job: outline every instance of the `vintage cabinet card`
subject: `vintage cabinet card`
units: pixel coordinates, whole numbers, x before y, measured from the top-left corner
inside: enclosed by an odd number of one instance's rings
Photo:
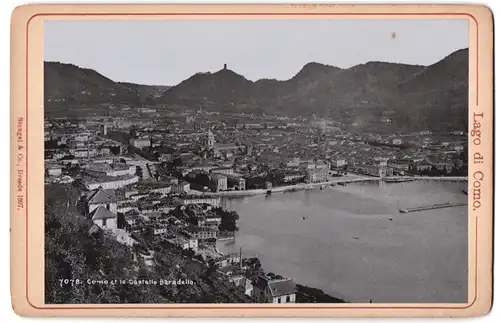
[[[379,317],[402,316],[456,317],[483,315],[489,311],[492,299],[493,132],[493,37],[492,14],[486,7],[469,5],[29,5],[16,8],[12,15],[11,116],[11,286],[14,311],[24,316],[126,316],[159,317],[216,316],[256,317]]]

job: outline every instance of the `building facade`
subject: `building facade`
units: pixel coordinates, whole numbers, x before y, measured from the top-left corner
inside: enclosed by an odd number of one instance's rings
[[[228,186],[227,185],[227,177],[221,174],[211,174],[210,176],[211,188],[215,191],[226,191]]]
[[[132,138],[129,140],[129,144],[134,147],[140,149],[144,148],[152,146],[151,145],[151,140],[148,138]]]
[[[306,175],[306,180],[311,183],[319,183],[328,181],[329,169],[327,168],[314,168],[312,169],[308,169]]]
[[[92,192],[88,198],[88,209],[90,213],[99,207],[103,207],[113,213],[117,214],[117,204],[118,200],[113,189],[98,189]]]
[[[89,190],[94,190],[99,188],[106,189],[116,189],[130,185],[138,182],[139,180],[138,176],[129,176],[121,178],[117,178],[113,180],[107,179],[92,181],[87,182],[86,185]]]
[[[184,197],[179,199],[180,203],[185,206],[187,205],[194,204],[209,204],[213,206],[218,207],[221,205],[221,199],[220,197],[210,196],[198,196],[194,195],[192,196]]]
[[[267,277],[259,276],[253,283],[253,292],[252,292],[254,300],[260,303],[271,303],[278,304],[295,303],[296,299],[296,295],[297,289],[296,285],[291,278],[275,279],[271,279]]]
[[[116,233],[117,227],[117,215],[106,208],[102,206],[99,206],[90,213],[91,218],[94,223],[100,228],[104,230],[108,230]]]
[[[235,188],[239,190],[245,190],[246,188],[246,182],[244,178],[243,177],[227,175],[227,184],[228,188]]]
[[[339,159],[336,159],[332,160],[332,166],[338,168],[343,167],[347,164],[345,159],[337,158]]]

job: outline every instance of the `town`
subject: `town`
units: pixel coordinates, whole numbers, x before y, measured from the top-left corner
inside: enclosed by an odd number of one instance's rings
[[[110,105],[113,116],[99,115],[69,118],[47,117],[44,124],[46,188],[56,185],[70,186],[78,190],[78,211],[93,223],[92,231],[104,231],[133,253],[135,261],[150,269],[159,265],[155,253],[155,245],[168,246],[194,261],[213,266],[219,278],[233,285],[252,302],[283,303],[300,302],[297,285],[293,278],[258,270],[253,265],[258,259],[244,256],[244,249],[240,253],[224,254],[217,250],[216,241],[235,239],[239,214],[227,208],[226,203],[230,197],[282,192],[345,184],[353,181],[374,180],[387,183],[425,178],[465,178],[467,174],[467,134],[462,131],[435,133],[430,131],[378,134],[354,131],[355,125],[347,125],[323,118],[229,113],[187,109],[179,112],[153,107],[131,107],[127,105]],[[382,124],[390,123],[390,119],[384,118]]]

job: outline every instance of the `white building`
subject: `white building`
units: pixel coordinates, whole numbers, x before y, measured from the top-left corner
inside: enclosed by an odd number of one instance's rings
[[[109,230],[113,232],[116,232],[117,228],[117,215],[106,208],[102,206],[99,206],[91,212],[90,213],[93,222],[102,229],[105,230]]]
[[[297,289],[296,285],[291,278],[277,279],[270,279],[266,277],[260,276],[253,283],[253,295],[254,299],[258,302],[265,303],[273,303],[277,304],[280,303],[284,304],[289,303],[295,303],[296,299],[296,295]]]
[[[175,239],[171,240],[172,243],[180,247],[185,250],[190,249],[191,249],[195,252],[198,252],[198,241],[197,239],[182,237],[184,236],[177,236]]]
[[[137,108],[138,112],[143,113],[156,113],[156,109],[146,108],[138,108],[138,110]]]
[[[162,235],[167,233],[167,228],[165,227],[158,227],[154,228],[153,234],[156,235]]]
[[[401,145],[402,143],[402,139],[400,138],[396,138],[392,140],[392,144],[395,145]]]
[[[337,168],[342,167],[346,165],[347,165],[346,160],[341,158],[336,158],[338,159],[333,159],[332,162],[332,166]]]
[[[73,139],[76,141],[87,142],[89,138],[89,136],[85,134],[78,134],[80,135],[76,135]]]
[[[232,168],[228,167],[229,168],[215,168],[210,171],[215,174],[215,173],[220,174],[226,175],[230,175],[234,173],[234,170]]]
[[[90,149],[84,148],[77,148],[75,149],[70,149],[70,154],[76,157],[77,158],[88,158],[95,157],[97,154],[97,150],[94,148],[88,148]]]
[[[246,188],[246,181],[242,176],[234,175],[227,175],[227,184],[228,188],[233,187],[238,189],[239,190],[245,190]]]
[[[211,187],[216,191],[226,191],[227,189],[227,177],[221,174],[212,174],[210,175]]]
[[[117,199],[114,191],[110,189],[99,189],[92,192],[91,193],[88,199],[88,208],[90,213],[99,207],[103,207],[116,214],[117,212],[117,203],[118,199]]]
[[[139,180],[138,176],[124,176],[122,177],[117,177],[116,179],[112,179],[108,178],[107,179],[87,181],[86,185],[89,190],[94,190],[99,188],[106,189],[116,189],[130,185],[138,182]]]
[[[122,163],[115,163],[111,164],[103,163],[92,163],[85,166],[86,171],[91,174],[105,176],[113,177],[129,175],[132,176],[136,174],[136,166]]]
[[[210,128],[207,133],[201,138],[201,143],[204,148],[209,149],[213,148],[215,144],[215,139],[214,135],[211,131]]]
[[[148,138],[132,138],[129,140],[129,144],[134,147],[140,149],[151,146],[151,140]]]
[[[317,183],[326,182],[328,181],[329,169],[327,168],[317,168],[313,169],[308,169],[306,175],[306,180],[311,183]]]
[[[47,165],[46,168],[47,175],[57,177],[61,175],[62,175],[62,167],[59,165]]]
[[[167,195],[171,193],[172,191],[172,186],[169,185],[169,186],[160,187],[152,189],[149,190],[150,193],[159,193],[163,195]]]
[[[180,182],[176,184],[172,184],[171,188],[171,192],[175,194],[189,193],[190,191],[190,184],[186,182]]]
[[[180,203],[185,206],[191,204],[209,204],[213,206],[218,207],[221,205],[221,199],[220,197],[204,196],[199,196],[193,195],[191,196],[183,197],[179,199]]]

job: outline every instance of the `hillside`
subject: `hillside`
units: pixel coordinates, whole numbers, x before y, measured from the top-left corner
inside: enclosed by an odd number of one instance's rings
[[[138,101],[138,96],[137,91],[122,84],[115,82],[93,70],[79,67],[71,64],[66,64],[55,62],[45,62],[44,67],[44,95],[46,103],[51,102],[82,103],[92,104],[95,103],[114,102],[119,103],[132,102],[134,103]]]
[[[215,104],[225,106],[247,101],[253,94],[248,92],[251,88],[252,82],[246,79],[242,76],[230,70],[221,70],[215,73],[198,73],[192,76],[188,79],[173,87],[166,91],[159,99],[162,103],[170,104],[193,105],[200,105]]]
[[[468,121],[468,51],[466,48],[455,52],[438,62],[425,68],[410,79],[399,84],[398,91],[401,95],[403,99],[403,106],[417,109],[419,113],[414,120],[414,122],[423,124],[430,123],[439,129],[448,128],[454,128],[467,129]]]
[[[161,86],[153,85],[144,85],[131,83],[121,82],[117,84],[120,84],[138,93],[140,102],[145,102],[150,99],[153,99],[157,97],[161,97],[165,91],[167,91],[170,87],[171,86],[167,86],[159,85]]]
[[[82,192],[75,186],[55,184],[46,186],[45,195],[45,302],[49,304],[98,304],[113,303],[117,304],[134,303],[152,304],[157,303],[248,303],[252,300],[227,281],[220,278],[214,269],[183,255],[182,250],[167,244],[155,244],[155,267],[147,268],[142,261],[134,262],[134,255],[138,252],[138,248],[131,248],[117,242],[115,236],[95,228],[91,220],[81,212],[81,203],[77,203]],[[192,280],[194,284],[165,287],[160,284],[152,284],[128,283],[132,281],[148,281],[161,279],[169,281]],[[86,279],[97,281],[114,280],[128,282],[124,284],[88,284]],[[61,278],[80,279],[81,284],[61,284]]]
[[[365,111],[362,109],[370,109],[369,118],[380,116],[383,111],[390,111],[393,107],[393,101],[397,96],[397,86],[401,81],[410,78],[414,73],[418,72],[424,67],[380,62],[370,62],[365,64],[355,66],[348,69],[339,69],[321,74],[319,78],[313,79],[307,82],[302,82],[300,87],[294,91],[292,96],[281,102],[281,106],[293,114],[316,114],[321,116],[339,118],[358,117],[364,117]]]
[[[463,48],[431,66],[410,65],[382,62],[370,62],[345,69],[317,63],[308,63],[291,79],[284,81],[265,79],[252,82],[231,71],[223,70],[216,73],[198,74],[165,92],[156,102],[171,104],[202,106],[220,111],[225,109],[284,114],[289,115],[314,115],[333,118],[343,122],[357,124],[363,129],[371,131],[378,128],[379,121],[383,118],[389,118],[393,122],[388,127],[394,130],[434,130],[467,129],[468,57],[468,50]],[[459,118],[449,118],[450,114]]]
[[[383,62],[370,62],[345,69],[318,63],[308,63],[291,79],[284,81],[263,79],[253,82],[227,68],[216,72],[198,73],[170,88],[149,86],[114,82],[94,71],[60,63],[46,63],[45,78],[47,110],[56,109],[61,99],[65,100],[64,108],[72,104],[86,104],[112,102],[135,104],[163,104],[195,108],[202,107],[218,111],[239,111],[296,116],[314,115],[333,118],[344,123],[356,125],[366,130],[377,129],[382,118],[389,118],[393,123],[385,126],[395,130],[428,129],[441,131],[458,128],[467,129],[468,68],[468,49],[462,49],[427,67]]]

